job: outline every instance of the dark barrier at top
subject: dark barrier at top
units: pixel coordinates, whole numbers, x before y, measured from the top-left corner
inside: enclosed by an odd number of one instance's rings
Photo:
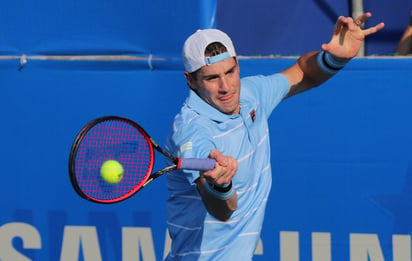
[[[106,0],[102,1],[96,0],[46,1],[20,0],[18,1],[3,1],[0,5],[0,55],[43,54],[73,55],[122,54],[153,54],[157,56],[179,57],[184,39],[198,28],[214,27],[216,0],[207,0],[193,1],[189,0],[171,1],[160,0],[140,1],[127,0],[123,1]]]
[[[217,1],[213,0],[181,0],[177,1],[157,0],[144,1],[84,0],[59,1],[45,0],[41,1],[27,0],[1,1],[0,6],[0,55],[36,55],[40,54],[69,55],[123,54],[142,55],[160,57],[180,57],[181,47],[185,38],[197,29],[216,27],[228,32],[234,40],[239,54],[248,56],[257,55],[296,55],[319,49],[321,43],[329,41],[333,26],[339,15],[351,16],[351,1],[329,0],[320,0],[308,1],[304,0],[286,1],[262,0],[258,1],[238,0]],[[364,0],[364,10],[372,12],[373,16],[365,25],[372,26],[382,21],[386,24],[385,28],[378,34],[366,38],[366,55],[391,55],[395,48],[408,22],[412,5],[410,0],[392,0],[390,4],[386,1]]]
[[[217,26],[230,34],[237,45],[238,53],[249,56],[260,55],[279,55],[284,56],[302,54],[320,48],[321,43],[328,42],[332,33],[334,24],[340,15],[352,17],[352,3],[359,2],[363,3],[364,12],[371,12],[373,16],[365,23],[366,27],[374,26],[381,22],[385,22],[385,28],[377,34],[368,37],[365,41],[365,55],[392,55],[409,21],[412,8],[412,2],[408,0],[395,0],[390,2],[369,0],[357,1],[323,0],[308,1],[304,0],[284,1],[262,0],[258,1],[238,0],[227,0],[217,2]]]
[[[77,196],[71,186],[68,175],[68,155],[72,141],[82,126],[91,119],[104,115],[118,115],[130,118],[140,123],[159,143],[163,143],[172,120],[187,95],[187,87],[181,70],[135,70],[134,63],[111,63],[103,67],[101,62],[54,62],[52,66],[46,62],[30,62],[19,72],[16,61],[0,61],[1,110],[3,114],[1,129],[2,134],[0,199],[0,260],[161,260],[170,247],[170,240],[167,236],[165,212],[167,195],[165,178],[160,178],[129,200],[113,205],[100,205],[85,201]],[[272,152],[273,184],[261,237],[254,260],[378,261],[389,260],[399,261],[410,260],[411,252],[412,140],[412,80],[410,76],[412,59],[355,59],[339,74],[321,87],[284,101],[272,115],[270,120]],[[240,63],[242,76],[259,73],[266,74],[279,71],[292,64],[295,59],[241,59]]]

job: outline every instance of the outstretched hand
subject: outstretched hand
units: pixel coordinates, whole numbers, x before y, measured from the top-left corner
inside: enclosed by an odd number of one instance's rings
[[[322,50],[328,52],[337,58],[344,59],[351,59],[357,55],[362,45],[362,43],[365,37],[376,32],[380,30],[384,27],[384,23],[380,23],[375,26],[368,28],[364,29],[361,27],[364,22],[372,16],[371,13],[368,12],[358,17],[355,21],[350,17],[345,17],[341,16],[338,18],[334,28],[333,36],[328,44],[322,44]]]

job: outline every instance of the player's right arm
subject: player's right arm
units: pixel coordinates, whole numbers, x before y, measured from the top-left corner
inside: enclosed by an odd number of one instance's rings
[[[219,150],[212,150],[209,156],[217,161],[214,169],[209,171],[203,172],[200,177],[196,180],[197,188],[202,198],[204,204],[209,214],[222,221],[228,220],[237,208],[237,195],[233,185],[232,180],[237,170],[237,160],[229,156],[224,156]]]

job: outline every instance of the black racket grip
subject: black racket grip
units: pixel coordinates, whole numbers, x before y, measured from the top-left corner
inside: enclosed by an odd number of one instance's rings
[[[213,159],[207,159],[187,158],[181,158],[180,161],[180,165],[179,169],[194,170],[196,170],[205,171],[214,169],[216,161]]]

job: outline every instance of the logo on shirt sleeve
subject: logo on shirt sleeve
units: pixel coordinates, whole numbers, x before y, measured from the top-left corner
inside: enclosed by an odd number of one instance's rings
[[[192,148],[192,142],[188,142],[184,144],[180,147],[180,153],[183,153],[184,151],[191,150]]]

